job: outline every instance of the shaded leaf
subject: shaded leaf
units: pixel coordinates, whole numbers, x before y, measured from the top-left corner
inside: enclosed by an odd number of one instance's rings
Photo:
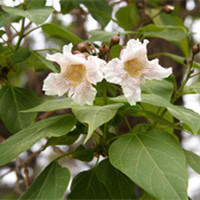
[[[60,137],[52,137],[49,139],[48,140],[46,144],[46,147],[52,145],[70,145],[74,143],[78,138],[80,135],[80,133],[79,132],[74,130],[74,131],[69,132],[68,134]]]
[[[118,24],[123,28],[126,30],[132,30],[133,26],[137,24],[139,20],[138,13],[138,11],[135,3],[129,3],[127,6],[123,7],[122,7],[117,11],[115,15],[118,21]]]
[[[89,127],[87,136],[85,140],[85,143],[92,135],[94,130],[103,124],[107,122],[112,119],[115,115],[119,107],[120,107],[124,104],[112,104],[114,105],[98,106],[88,106],[76,107],[72,108],[72,110],[77,119],[78,120],[83,123],[87,123]]]
[[[76,150],[71,154],[72,156],[72,158],[87,162],[93,161],[92,160],[94,156],[93,155],[94,151],[95,150],[86,148],[82,145],[78,146]]]
[[[56,67],[51,61],[47,60],[43,57],[37,53],[33,51],[31,53],[37,58],[49,69],[54,72],[58,72],[58,69]]]
[[[27,49],[21,47],[15,52],[14,53],[12,56],[12,63],[16,64],[24,61],[31,55],[31,52]]]
[[[137,199],[134,188],[135,188],[135,184],[124,174],[120,171],[112,166],[109,161],[108,159],[104,160],[98,165],[98,166],[95,172],[96,175],[99,181],[99,182],[103,183],[103,184],[107,190],[111,198],[109,199]]]
[[[68,200],[75,199],[87,200],[90,199],[111,199],[109,194],[104,185],[100,182],[99,182],[97,177],[95,173],[95,169],[91,169],[93,170],[85,171],[80,173],[73,179],[71,187],[71,191],[69,195],[67,197]]]
[[[21,153],[25,151],[31,147],[37,142],[41,139],[48,136],[54,136],[56,137],[61,136],[66,134],[72,129],[75,124],[75,118],[69,115],[63,115],[61,116],[57,116],[49,118],[46,119],[38,122],[26,128],[21,131],[10,137],[4,142],[0,144],[0,165],[2,165],[10,161],[15,158]]]
[[[36,116],[34,113],[20,113],[20,111],[38,105],[40,101],[39,100],[38,96],[32,91],[31,90],[22,88],[9,86],[4,86],[0,91],[0,117],[2,120],[4,124],[11,133],[15,133],[31,124],[34,120]]]
[[[183,152],[176,140],[170,134],[160,131],[151,131],[132,135],[128,135],[121,138],[113,142],[109,150],[109,153],[111,164],[129,177],[133,181],[142,188],[154,196],[159,199],[167,200],[172,199],[187,200],[187,182],[188,176],[187,174],[185,157]]]
[[[68,185],[70,180],[70,173],[68,169],[60,166],[56,161],[54,161],[48,165],[44,170],[31,185],[20,198],[20,200],[32,199],[37,200],[42,200],[40,199],[47,200],[51,199],[54,200],[62,200],[65,194]]]

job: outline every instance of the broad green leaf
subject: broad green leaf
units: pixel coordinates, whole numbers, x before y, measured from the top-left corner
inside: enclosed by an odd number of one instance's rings
[[[195,171],[200,174],[200,156],[199,156],[196,154],[190,151],[184,150],[184,151],[186,158],[187,162],[191,168]]]
[[[0,27],[3,27],[7,25],[7,24],[11,24],[10,23],[19,21],[20,17],[11,15],[5,12],[1,11],[0,14]]]
[[[44,22],[53,11],[54,10],[53,7],[49,7],[45,6],[44,8],[33,9],[29,10],[24,10],[20,8],[12,7],[3,6],[2,8],[3,10],[11,15],[23,17],[25,17],[27,18],[36,24],[40,24]]]
[[[64,39],[66,39],[73,43],[79,43],[83,41],[78,37],[66,29],[65,29],[62,27],[53,23],[49,23],[47,24],[42,25],[42,30],[46,33],[51,36],[55,36],[60,37]]]
[[[66,135],[58,137],[52,137],[49,139],[48,140],[46,144],[46,146],[55,145],[70,145],[74,143],[78,138],[80,135],[80,133],[78,131],[74,130],[70,132]]]
[[[98,41],[104,42],[106,41],[110,41],[113,36],[119,34],[120,32],[120,35],[126,35],[136,33],[132,31],[118,32],[109,32],[101,30],[91,30],[93,31],[89,31],[89,33],[91,36],[89,39],[89,41],[93,41],[91,42]]]
[[[177,55],[166,52],[162,52],[155,55],[157,55],[157,56],[161,55],[166,56],[183,65],[184,67],[185,65],[184,61],[185,59],[186,58],[179,56],[177,56]],[[193,64],[193,68],[200,69],[200,63],[194,61]]]
[[[189,109],[185,108],[184,107],[171,104],[170,102],[160,96],[152,94],[142,94],[142,101],[140,102],[151,104],[157,106],[166,108],[174,117],[178,119],[189,127],[191,132],[196,135],[198,132],[200,128],[200,115],[197,113]]]
[[[197,82],[193,83],[190,85],[184,87],[184,94],[195,94],[200,93],[200,82]]]
[[[155,197],[159,199],[166,200],[172,199],[181,200],[187,200],[187,181],[188,177],[186,167],[186,162],[184,154],[180,146],[174,138],[174,137],[167,133],[160,131],[154,131],[146,132],[133,135],[129,135],[122,137],[114,142],[112,144],[109,150],[109,156],[111,164],[125,174],[134,182],[146,191],[151,194]]]
[[[45,6],[46,0],[38,0],[40,1],[36,0],[26,0],[26,4],[28,9],[36,9],[34,8],[38,9],[36,8],[41,8]]]
[[[174,42],[178,42],[188,36],[188,34],[184,28],[179,26],[158,26],[153,24],[149,24],[151,25],[148,25],[138,29],[138,31],[142,33],[144,37],[155,37],[164,39],[168,41]]]
[[[93,18],[96,20],[105,27],[108,23],[111,20],[107,17],[111,17],[112,11],[112,7],[108,4],[106,0],[100,0],[102,1],[96,0],[89,0],[91,1],[83,0],[79,0],[79,2],[85,5],[88,9]]]
[[[67,14],[68,13],[75,8],[79,6],[79,0],[74,1],[68,0],[60,0],[61,12],[63,14]]]
[[[40,200],[62,200],[65,194],[68,185],[70,181],[70,176],[71,178],[70,172],[67,168],[63,167],[60,166],[57,162],[58,161],[54,161],[48,165],[44,170],[31,185],[20,198],[19,200],[25,200],[29,199]]]
[[[109,194],[104,185],[100,182],[99,181],[95,173],[95,169],[91,169],[93,170],[85,171],[80,173],[73,179],[71,187],[71,191],[69,195],[67,197],[68,200],[76,199],[87,200],[92,199],[90,200],[101,199],[111,199]]]
[[[9,86],[4,86],[0,91],[0,117],[2,120],[4,124],[11,133],[15,133],[26,127],[31,124],[34,120],[36,116],[34,113],[20,113],[20,111],[26,109],[30,108],[39,104],[39,99],[37,95],[32,91],[31,90],[17,87]]]
[[[67,115],[63,115],[61,116],[57,116],[49,118],[46,119],[38,122],[26,128],[21,131],[10,137],[4,142],[0,144],[0,165],[3,165],[8,162],[17,157],[18,155],[32,147],[33,145],[41,139],[48,136],[54,136],[56,137],[61,136],[66,134],[72,129],[75,124],[75,120],[73,116]]]
[[[116,12],[115,17],[117,18],[118,22],[119,25],[126,30],[132,30],[133,26],[137,24],[139,20],[138,13],[138,11],[135,3],[129,3],[127,6],[123,7],[122,7]]]
[[[166,80],[145,80],[145,82],[143,82],[141,86],[142,90],[153,94],[156,94],[170,101],[173,91],[173,87],[174,87],[172,83]]]
[[[115,58],[119,58],[121,49],[122,49],[122,46],[118,44],[119,45],[115,45],[111,47],[110,51],[110,55],[111,59]]]
[[[58,70],[54,64],[48,60],[47,60],[43,57],[37,53],[33,51],[31,53],[37,58],[49,69],[54,72],[58,72]]]
[[[92,136],[94,130],[105,123],[111,120],[115,115],[119,107],[120,107],[124,104],[112,104],[114,105],[98,106],[88,106],[76,107],[72,108],[72,110],[77,119],[78,120],[83,123],[87,123],[89,127],[88,128],[88,132],[85,142]]]
[[[12,63],[15,64],[25,61],[27,58],[28,60],[28,58],[31,54],[31,52],[27,49],[21,47],[15,52],[14,53],[12,56]]]
[[[78,146],[76,150],[71,154],[72,156],[72,158],[87,162],[93,161],[92,160],[94,156],[93,155],[94,151],[95,150],[86,148],[82,145]]]
[[[124,174],[120,171],[112,166],[109,161],[110,160],[106,159],[101,162],[96,169],[95,173],[97,178],[98,178],[99,182],[103,183],[103,184],[107,190],[111,198],[109,198],[114,200],[117,199],[137,199],[134,188],[135,188],[135,184]]]
[[[71,108],[77,106],[79,106],[70,98],[63,98],[65,99],[49,100],[48,100],[41,104],[37,106],[27,110],[22,111],[25,113],[30,112],[37,112],[41,111],[45,112],[50,111],[64,109]]]

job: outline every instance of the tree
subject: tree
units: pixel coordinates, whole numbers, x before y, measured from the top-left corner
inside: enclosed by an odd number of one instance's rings
[[[180,104],[182,96],[200,91],[199,72],[200,64],[195,61],[200,51],[200,45],[193,40],[191,31],[184,25],[184,19],[190,15],[194,21],[198,17],[200,4],[197,0],[195,9],[189,11],[185,8],[187,1],[138,1],[124,0],[118,1],[94,0],[60,0],[61,12],[50,6],[46,6],[46,0],[25,0],[21,3],[11,7],[2,5],[0,12],[1,39],[0,48],[0,106],[1,130],[0,159],[1,169],[8,168],[16,173],[17,179],[15,190],[20,199],[63,199],[64,195],[68,199],[161,199],[165,200],[174,199],[180,200],[189,199],[187,192],[188,180],[187,164],[200,174],[200,159],[198,155],[181,147],[181,141],[176,134],[185,131],[198,136],[200,129],[200,117],[198,113],[186,108]],[[56,154],[45,169],[33,180],[30,176],[29,167],[35,169],[37,156],[48,147],[52,148]],[[75,177],[71,177],[72,172],[65,165],[66,160],[80,160],[91,166],[89,170],[78,173]],[[41,30],[46,42],[46,48],[37,50],[32,48],[34,43],[32,37],[37,29]],[[88,31],[85,24],[89,15],[93,17],[101,28],[96,30]],[[34,152],[31,147],[44,138],[46,142],[38,151]],[[72,15],[72,22],[66,26],[62,21],[66,14]],[[21,159],[20,153],[27,152],[27,158]],[[111,30],[106,31],[109,22],[113,23]],[[45,21],[51,14],[51,22]],[[20,24],[20,30],[16,28],[15,23]],[[63,150],[60,145],[68,148]],[[194,83],[187,84],[192,79]],[[97,164],[91,164],[92,159]],[[71,179],[73,184],[68,185]]]

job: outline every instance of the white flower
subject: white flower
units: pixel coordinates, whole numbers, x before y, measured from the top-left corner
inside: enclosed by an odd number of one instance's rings
[[[71,54],[72,44],[63,46],[63,54],[58,53],[51,55],[47,55],[47,59],[57,62],[60,65],[61,71],[60,73],[50,73],[46,79],[44,80],[43,89],[46,95],[56,95],[61,96],[68,91],[68,96],[72,98],[75,102],[82,105],[87,104],[92,105],[94,99],[96,94],[96,89],[91,84],[95,84],[103,79],[102,69],[106,62],[100,59],[95,56],[88,56],[86,60],[83,54]]]
[[[172,68],[166,69],[160,66],[157,59],[149,61],[147,57],[147,50],[146,45],[150,41],[146,40],[142,43],[138,40],[130,39],[127,44],[127,47],[122,50],[120,54],[120,59],[116,58],[112,60],[106,65],[104,70],[105,76],[104,78],[109,82],[121,85],[124,94],[128,101],[131,105],[135,105],[136,102],[141,100],[141,94],[140,83],[143,78],[148,79],[162,79],[168,77],[172,72]]]

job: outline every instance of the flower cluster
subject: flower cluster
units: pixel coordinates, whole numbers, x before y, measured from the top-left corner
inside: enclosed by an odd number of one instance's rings
[[[120,55],[120,59],[118,58],[113,59],[107,63],[102,59],[101,59],[96,56],[89,55],[87,58],[81,52],[76,54],[72,54],[72,44],[66,45],[63,48],[63,54],[59,53],[51,55],[47,55],[47,59],[57,62],[60,66],[61,70],[60,73],[50,73],[44,81],[43,89],[46,95],[56,95],[61,96],[66,93],[77,103],[82,105],[87,104],[92,105],[96,95],[97,91],[92,85],[102,81],[103,77],[109,82],[121,85],[124,94],[130,104],[133,105],[137,102],[141,100],[141,94],[140,83],[143,78],[148,79],[162,79],[168,77],[172,72],[172,68],[166,69],[160,66],[157,59],[149,61],[147,57],[147,48],[148,40],[146,40],[142,43],[138,40],[131,39],[128,42],[126,47],[122,49]]]

